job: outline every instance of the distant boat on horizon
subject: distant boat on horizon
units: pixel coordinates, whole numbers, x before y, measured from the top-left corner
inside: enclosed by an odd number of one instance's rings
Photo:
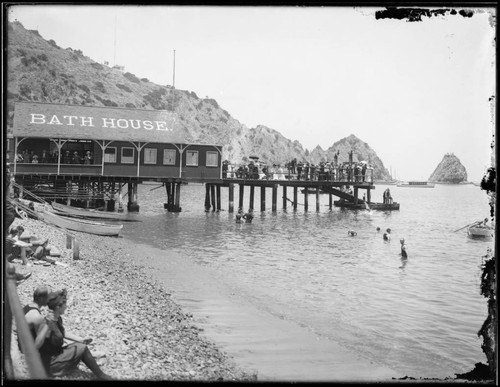
[[[407,181],[409,182],[405,182],[397,184],[397,187],[403,187],[422,188],[434,188],[434,184],[429,183],[426,181]]]

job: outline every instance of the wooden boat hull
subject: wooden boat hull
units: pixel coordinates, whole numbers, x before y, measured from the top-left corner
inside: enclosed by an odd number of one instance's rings
[[[400,210],[400,203],[395,202],[391,204],[377,203],[371,203],[368,205],[370,210],[378,210],[385,211]],[[363,210],[368,209],[364,203],[355,204],[351,202],[338,200],[339,201],[334,201],[334,206],[342,208],[357,210]]]
[[[83,218],[98,219],[104,219],[126,221],[139,221],[135,219],[128,214],[108,212],[86,209],[69,206],[65,205],[55,202],[54,201],[51,205],[54,213],[64,216],[79,217]]]
[[[480,227],[469,227],[467,230],[469,236],[473,238],[490,238],[494,236],[494,230],[490,228]]]
[[[97,222],[81,219],[64,217],[49,211],[43,211],[42,214],[43,220],[54,225],[64,229],[98,235],[109,236],[118,236],[124,226],[120,224],[115,225]]]

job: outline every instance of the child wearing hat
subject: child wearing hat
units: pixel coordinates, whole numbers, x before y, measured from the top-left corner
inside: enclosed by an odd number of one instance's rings
[[[46,323],[38,333],[35,341],[38,345],[43,364],[49,376],[61,376],[66,375],[76,369],[81,360],[100,380],[109,380],[112,378],[103,372],[92,355],[87,345],[93,340],[89,338],[84,338],[66,331],[63,322],[62,317],[67,307],[67,293],[65,289],[49,293],[47,303],[49,311],[46,317]],[[74,342],[64,347],[64,339],[73,341]]]

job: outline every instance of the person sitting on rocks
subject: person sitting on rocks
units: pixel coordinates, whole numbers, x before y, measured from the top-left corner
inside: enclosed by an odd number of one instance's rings
[[[38,246],[30,258],[32,258],[36,260],[42,260],[47,262],[51,264],[55,264],[56,260],[49,257],[48,249],[47,248],[49,240],[48,239],[44,239],[39,241],[34,241],[33,240],[32,245],[38,245]]]
[[[8,234],[5,240],[5,255],[8,262],[12,262],[12,260],[17,259],[22,259],[22,264],[25,265],[29,262],[27,258],[33,254],[32,245],[21,240],[20,241],[20,237],[24,231],[23,227],[19,225],[19,226],[10,229]],[[25,254],[23,257],[21,253],[23,248],[25,248]]]
[[[58,291],[52,292],[48,295],[47,303],[49,310],[48,314],[45,319],[45,323],[38,333],[36,338],[36,342],[41,343],[39,349],[43,365],[49,376],[63,376],[68,374],[75,370],[81,361],[101,380],[111,380],[112,378],[101,370],[94,357],[87,346],[93,339],[88,338],[84,338],[66,331],[63,324],[62,316],[65,312],[67,307],[67,291],[64,289]],[[74,342],[68,345],[64,345],[64,339]]]
[[[31,333],[33,338],[35,341],[35,346],[38,350],[41,345],[41,336],[37,342],[36,340],[39,332],[43,327],[45,323],[45,318],[42,313],[41,309],[47,305],[49,293],[49,288],[46,286],[38,286],[35,290],[33,294],[33,301],[23,307],[23,311]],[[18,336],[19,348],[22,352],[20,341]]]

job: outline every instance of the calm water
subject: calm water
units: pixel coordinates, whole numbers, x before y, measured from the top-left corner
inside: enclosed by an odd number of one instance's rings
[[[309,195],[309,211],[305,213],[302,204],[295,213],[289,203],[287,210],[283,210],[280,187],[277,213],[271,211],[272,190],[267,189],[266,212],[260,212],[260,188],[255,191],[255,217],[252,224],[235,224],[234,214],[228,212],[227,189],[222,189],[224,211],[204,213],[205,186],[199,185],[182,186],[181,192],[182,213],[168,213],[162,208],[166,198],[165,190],[148,184],[139,187],[140,216],[143,223],[126,223],[123,231],[124,237],[143,243],[179,252],[200,265],[216,270],[221,280],[230,284],[240,296],[262,309],[308,328],[320,337],[338,342],[342,346],[395,370],[399,376],[445,377],[468,371],[479,361],[486,362],[477,333],[486,317],[486,300],[479,294],[480,266],[488,247],[494,248],[494,241],[474,240],[467,238],[465,229],[458,232],[452,231],[489,215],[488,197],[480,188],[472,185],[436,185],[434,189],[402,188],[389,186],[395,201],[401,203],[401,210],[393,212],[328,210],[328,195],[321,195],[321,209],[316,213],[315,195]],[[401,261],[399,238],[405,238],[409,260]],[[372,200],[382,201],[382,193],[388,186],[378,186],[372,193]],[[387,227],[392,229],[391,242],[383,241],[382,234]],[[357,232],[357,237],[347,237],[349,228]],[[248,206],[249,191],[245,191],[245,210]],[[238,202],[238,190],[235,188],[235,207]],[[303,195],[299,193],[299,203],[303,203]],[[288,198],[294,197],[289,188]]]

